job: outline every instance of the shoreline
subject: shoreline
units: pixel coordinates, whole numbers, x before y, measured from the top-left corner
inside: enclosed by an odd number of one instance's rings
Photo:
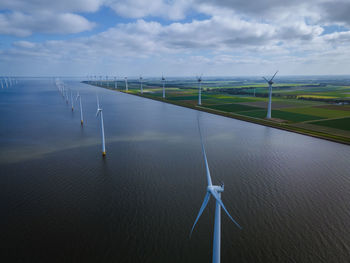
[[[309,136],[316,138],[322,139],[343,144],[350,145],[350,138],[337,135],[305,129],[289,125],[285,123],[278,123],[264,119],[260,119],[222,111],[211,109],[205,107],[197,106],[199,105],[194,106],[179,102],[167,100],[165,99],[147,95],[148,94],[141,94],[129,92],[122,90],[118,90],[111,88],[106,88],[107,89],[123,93],[153,100],[183,107],[222,116],[252,123],[269,127],[287,131]],[[106,87],[99,86],[83,82],[85,84],[86,84],[102,88]]]

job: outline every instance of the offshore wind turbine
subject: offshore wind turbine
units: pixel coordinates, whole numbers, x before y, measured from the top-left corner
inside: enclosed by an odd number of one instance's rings
[[[163,95],[162,96],[164,100],[165,98],[165,79],[162,73],[162,77],[163,91]]]
[[[106,155],[105,142],[104,128],[103,115],[102,108],[100,107],[98,97],[97,98],[97,110],[96,117],[98,117],[100,115],[101,132],[102,144],[102,156],[105,156]]]
[[[72,91],[70,92],[71,96],[71,105],[72,111],[74,111],[74,107],[73,96]]]
[[[109,83],[108,76],[106,76],[107,88],[109,87]]]
[[[139,79],[140,81],[140,86],[141,94],[143,94],[143,84],[142,86],[143,82],[142,84],[143,79],[141,75]]]
[[[270,80],[267,80],[264,76],[263,79],[268,83],[269,87],[269,96],[268,107],[266,119],[271,119],[271,110],[272,94],[272,84],[274,83],[273,80],[277,73],[278,73],[278,69],[276,72]]]
[[[198,105],[201,105],[201,89],[202,75],[198,77],[197,75],[198,87]]]
[[[78,91],[76,99],[77,101],[79,97],[80,112],[81,125],[83,126],[83,115],[82,106],[81,97],[79,93]]]
[[[118,85],[117,83],[117,79],[118,78],[114,77],[114,89],[117,89]]]
[[[125,78],[125,86],[127,92],[128,90],[128,80],[126,76]]]
[[[1,78],[1,87],[3,90],[3,80]]]
[[[225,207],[221,199],[221,194],[224,190],[224,183],[220,186],[212,184],[212,179],[211,179],[209,167],[203,142],[201,131],[200,129],[198,115],[197,120],[202,149],[203,156],[205,164],[206,169],[207,185],[207,192],[204,198],[204,200],[191,230],[190,236],[191,236],[196,224],[207,205],[211,196],[216,200],[215,217],[214,226],[213,249],[212,263],[220,263],[221,241],[221,207],[228,216],[239,229],[243,228],[234,220]]]

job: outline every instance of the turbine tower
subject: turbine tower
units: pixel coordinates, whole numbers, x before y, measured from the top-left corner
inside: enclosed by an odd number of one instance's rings
[[[79,93],[79,91],[76,98],[76,101],[79,97],[80,110],[80,114],[81,124],[83,127],[83,115],[82,106],[81,97]]]
[[[207,192],[204,198],[204,200],[191,230],[190,236],[191,236],[196,224],[207,205],[211,195],[216,200],[215,217],[214,226],[213,249],[212,263],[220,263],[220,251],[221,245],[220,247],[221,239],[221,207],[228,216],[239,229],[243,229],[231,216],[225,207],[221,199],[221,194],[224,190],[224,185],[219,186],[215,185],[212,185],[212,182],[208,163],[201,133],[198,116],[197,115],[197,120],[202,149],[203,156],[205,164],[206,169],[207,185]]]
[[[107,89],[109,86],[108,76],[106,76]]]
[[[127,92],[128,90],[128,80],[126,76],[125,78],[125,86]]]
[[[117,81],[115,76],[114,78],[114,89],[117,89],[118,87]]]
[[[268,107],[266,119],[271,119],[271,110],[272,94],[272,84],[274,83],[273,80],[276,75],[278,72],[277,70],[276,72],[270,80],[267,80],[264,76],[263,79],[268,83],[269,87],[269,96]]]
[[[74,107],[73,96],[72,91],[70,92],[71,94],[71,105],[72,111],[74,111]]]
[[[104,130],[103,115],[102,108],[100,107],[98,97],[97,98],[97,110],[96,117],[98,117],[100,115],[101,132],[102,144],[102,156],[105,156],[106,155],[105,142]]]
[[[1,87],[3,90],[3,80],[1,78]]]
[[[163,90],[163,95],[162,96],[164,100],[165,98],[165,79],[163,75],[162,74],[162,78]]]
[[[142,84],[143,79],[141,75],[139,79],[140,79],[140,84],[141,94],[143,94],[143,84],[142,86],[143,82]]]
[[[197,77],[198,85],[198,89],[199,87],[198,92],[198,105],[201,105],[201,89],[202,75],[199,77]]]

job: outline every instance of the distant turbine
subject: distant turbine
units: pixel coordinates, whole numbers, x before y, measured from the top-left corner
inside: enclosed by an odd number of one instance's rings
[[[72,111],[74,111],[74,107],[73,96],[72,91],[70,92],[71,96],[71,105]]]
[[[76,101],[79,97],[80,110],[80,114],[81,124],[83,127],[83,115],[82,106],[81,97],[78,91],[76,99]]]
[[[109,86],[108,75],[107,77],[106,75],[107,89]]]
[[[1,78],[1,88],[3,89],[4,88],[3,85],[3,80]]]
[[[143,79],[141,75],[139,79],[140,80],[140,84],[141,94],[143,94],[143,84],[142,86],[143,82],[142,84]]]
[[[117,89],[118,87],[117,80],[115,76],[114,78],[114,88]]]
[[[263,78],[269,85],[269,96],[268,107],[266,119],[267,117],[267,119],[271,119],[271,110],[272,94],[272,85],[274,82],[272,81],[278,72],[277,70],[276,72],[270,80],[267,80],[264,76]]]
[[[69,101],[68,96],[68,92],[66,88],[65,90],[65,97],[66,103],[67,105]]]
[[[162,76],[163,91],[163,99],[165,99],[165,79],[163,75]]]
[[[207,180],[207,192],[204,198],[204,200],[200,209],[197,217],[191,230],[190,236],[191,236],[196,224],[207,205],[211,195],[214,197],[216,201],[215,217],[214,226],[213,249],[213,254],[212,263],[220,263],[220,259],[221,227],[221,206],[228,216],[239,229],[243,229],[231,216],[225,207],[221,199],[221,194],[224,190],[224,186],[223,184],[220,186],[212,185],[212,182],[208,163],[201,133],[198,116],[197,115],[197,120],[203,155],[205,163]]]
[[[128,80],[126,76],[125,78],[125,86],[127,92],[128,90]]]
[[[8,83],[6,78],[4,78],[5,83],[6,87],[7,89],[8,87]]]
[[[96,116],[97,118],[99,114],[100,115],[101,127],[102,146],[102,155],[104,156],[106,155],[105,144],[104,126],[103,119],[103,115],[102,108],[100,108],[98,97],[97,98],[97,111]]]
[[[198,86],[198,105],[201,105],[201,89],[202,75],[198,77],[197,76]]]
[[[100,76],[100,86],[102,86],[102,76]]]

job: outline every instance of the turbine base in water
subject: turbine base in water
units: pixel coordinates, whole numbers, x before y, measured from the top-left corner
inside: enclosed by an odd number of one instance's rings
[[[106,152],[102,152],[102,155],[103,157],[106,156]]]
[[[81,124],[83,127],[83,120],[81,120]]]

